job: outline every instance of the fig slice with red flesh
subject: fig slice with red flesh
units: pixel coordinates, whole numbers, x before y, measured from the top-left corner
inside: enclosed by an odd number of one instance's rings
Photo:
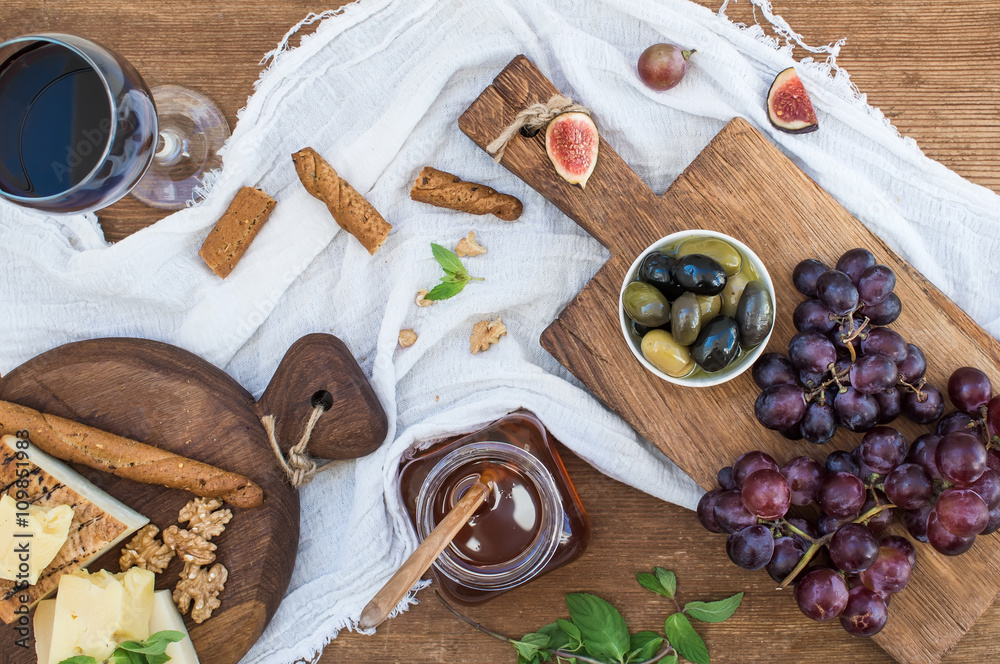
[[[768,93],[767,100],[768,116],[773,126],[780,130],[790,133],[805,133],[814,131],[818,129],[818,123],[814,108],[806,91],[794,68],[790,67],[778,73],[773,82]]]
[[[579,184],[583,189],[594,170],[598,156],[599,136],[596,126],[590,117],[584,113],[576,112],[562,113],[548,123],[545,136],[546,151],[557,173],[570,184]]]

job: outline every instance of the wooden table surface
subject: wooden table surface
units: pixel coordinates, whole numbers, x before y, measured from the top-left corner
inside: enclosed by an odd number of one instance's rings
[[[677,571],[681,600],[719,598],[741,590],[747,593],[742,609],[725,624],[699,626],[716,663],[879,663],[891,661],[874,643],[847,635],[837,625],[812,623],[799,614],[788,591],[778,593],[766,573],[741,571],[727,560],[723,537],[706,533],[689,511],[666,504],[603,476],[567,452],[567,465],[593,521],[594,537],[590,550],[579,561],[467,613],[497,631],[518,636],[566,614],[562,601],[564,592],[589,590],[618,605],[633,629],[660,629],[669,606],[633,582],[634,573],[658,565]],[[775,9],[811,43],[827,43],[843,36],[848,39],[839,61],[872,105],[881,108],[903,134],[914,137],[927,155],[972,181],[1000,192],[1000,6],[995,0],[966,0],[960,4],[933,0],[774,0]],[[195,88],[215,100],[233,124],[258,75],[260,58],[303,16],[341,3],[320,4],[314,0],[249,0],[237,3],[211,3],[201,0],[143,3],[117,0],[5,0],[0,7],[0,39],[38,31],[68,31],[106,43],[131,60],[151,85],[171,82]],[[453,619],[428,590],[414,609],[382,627],[374,638],[346,632],[328,646],[320,662],[459,662],[470,663],[515,662],[513,650]],[[1000,662],[1000,607],[995,603],[944,661],[948,663]],[[165,216],[128,198],[98,214],[108,240],[117,240]],[[745,24],[754,21],[747,0],[729,7],[729,16]],[[716,10],[716,0],[700,2]]]

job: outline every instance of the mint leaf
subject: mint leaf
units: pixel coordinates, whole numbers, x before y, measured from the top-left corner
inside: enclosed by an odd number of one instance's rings
[[[616,662],[624,662],[624,656],[629,650],[629,634],[623,617],[610,603],[596,596],[585,593],[572,593],[566,595],[566,604],[573,622],[580,631],[584,647],[594,657],[600,659],[610,659]]]
[[[536,660],[540,650],[546,648],[549,641],[549,635],[538,632],[525,634],[521,640],[511,641],[511,645],[515,648],[519,656],[527,660]]]
[[[678,656],[675,654],[671,654],[660,660],[660,664],[678,664]]]
[[[539,628],[538,633],[547,635],[549,639],[545,647],[548,650],[564,649],[569,643],[569,638],[558,625],[556,622],[554,622]]]
[[[643,631],[630,636],[630,647],[629,662],[643,662],[653,657],[661,649],[663,642],[663,638],[657,633],[650,631]]]
[[[452,251],[438,244],[431,243],[432,252],[434,257],[444,270],[447,273],[459,276],[464,276],[466,280],[470,277],[458,256]]]
[[[638,573],[636,577],[639,584],[645,588],[670,599],[671,596],[662,585],[658,579],[652,573]]]
[[[95,658],[88,656],[78,655],[63,660],[58,664],[99,664]]]
[[[674,598],[676,591],[676,577],[673,572],[660,567],[654,567],[654,573],[657,579],[668,593],[666,596],[670,598]]]
[[[448,299],[459,293],[465,286],[467,281],[449,283],[447,282],[440,283],[423,297],[427,300],[443,300]]]
[[[163,630],[152,635],[144,642],[140,643],[135,641],[126,641],[120,644],[117,649],[141,654],[154,655],[160,655],[164,653],[167,646],[171,643],[178,642],[184,639],[185,635],[178,631]]]
[[[706,645],[700,636],[694,629],[687,617],[682,613],[673,613],[665,619],[665,633],[668,641],[680,655],[694,664],[710,664],[710,658]]]
[[[146,660],[147,664],[165,664],[166,662],[171,660],[171,656],[164,654],[160,655],[147,655]]]
[[[570,621],[561,618],[556,620],[558,626],[567,637],[568,641],[563,649],[574,652],[578,650],[582,647],[582,635],[580,629]]]
[[[743,593],[741,592],[725,599],[711,602],[692,601],[686,604],[684,608],[684,612],[691,617],[704,622],[715,623],[722,622],[729,618],[739,607],[743,597]]]

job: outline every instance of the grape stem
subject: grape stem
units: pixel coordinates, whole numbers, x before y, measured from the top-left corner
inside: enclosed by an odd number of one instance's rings
[[[794,533],[799,535],[811,543],[817,541],[811,536],[807,533],[796,527],[785,519],[783,518],[779,521],[785,528]]]
[[[776,589],[780,590],[786,587],[793,582],[796,576],[802,571],[821,548],[829,543],[836,531],[834,531],[814,541],[803,555],[798,564],[793,569],[778,585]],[[884,505],[879,505],[862,514],[851,522],[853,523],[863,523],[885,510],[897,507],[892,503]]]
[[[915,384],[908,383],[900,378],[897,380],[897,384],[903,386],[916,394],[918,402],[922,403],[926,401],[928,397],[926,393],[921,391],[921,389],[926,383],[926,378],[921,377]]]

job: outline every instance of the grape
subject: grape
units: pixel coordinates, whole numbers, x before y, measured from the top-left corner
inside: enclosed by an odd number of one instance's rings
[[[800,429],[804,438],[813,444],[821,444],[830,440],[836,432],[835,412],[832,405],[824,403],[813,402],[808,405],[804,416],[800,423]]]
[[[748,512],[743,505],[741,496],[739,491],[725,491],[715,497],[715,502],[713,512],[717,526],[727,533],[736,532],[757,523],[757,518]]]
[[[787,522],[813,539],[817,539],[820,535],[816,527],[805,519],[798,517],[791,517],[786,519]],[[811,542],[801,535],[795,532],[789,531],[789,536],[798,541],[804,550],[808,548]]]
[[[752,570],[762,569],[772,557],[774,546],[774,539],[768,527],[760,523],[743,529],[728,536],[726,544],[726,551],[733,563],[745,569]]]
[[[857,308],[859,301],[859,294],[851,280],[845,273],[835,270],[830,270],[820,276],[816,283],[816,297],[833,313],[837,315],[849,315]]]
[[[927,533],[928,518],[933,506],[929,504],[915,510],[900,510],[900,514],[904,525],[912,536],[919,541],[924,542],[928,542]]]
[[[944,411],[944,404],[941,392],[933,386],[927,384],[921,388],[922,397],[914,392],[907,392],[903,397],[903,411],[911,420],[919,424],[929,424],[936,421]]]
[[[637,66],[639,77],[647,87],[657,91],[669,90],[679,84],[687,71],[687,59],[694,51],[685,51],[674,45],[661,43],[652,45],[643,51],[639,58]]]
[[[860,477],[860,471],[858,465],[849,452],[837,450],[829,454],[825,463],[825,468],[828,473],[839,472],[846,472]]]
[[[950,488],[941,493],[934,508],[940,526],[952,534],[959,537],[972,537],[982,532],[989,520],[989,509],[981,497],[973,491],[968,489]]]
[[[838,261],[835,269],[840,271],[846,274],[854,285],[858,285],[863,272],[876,264],[876,260],[873,254],[868,250],[864,248],[856,248],[848,251],[843,254]]]
[[[976,417],[981,406],[987,405],[992,396],[992,386],[988,377],[981,370],[971,367],[961,367],[952,373],[948,382],[948,396],[958,409]]]
[[[902,406],[902,395],[898,388],[894,387],[886,391],[878,392],[872,395],[879,407],[879,415],[877,419],[877,424],[887,424],[892,422],[900,415]]]
[[[904,537],[896,535],[884,536],[880,541],[880,547],[887,547],[895,549],[904,555],[909,563],[911,568],[915,567],[917,559],[917,554],[915,549],[911,542]]]
[[[830,269],[823,263],[815,259],[807,259],[802,261],[794,268],[792,276],[793,284],[798,291],[807,297],[816,298],[816,283],[819,277]]]
[[[835,347],[842,356],[849,356],[850,352],[849,348],[854,348],[857,355],[857,346],[860,339],[867,335],[867,329],[859,333],[858,331],[863,321],[857,319],[853,319],[853,324],[839,323],[832,331],[827,334],[828,338],[833,342]],[[852,341],[845,341],[850,337]]]
[[[832,314],[818,299],[810,299],[802,302],[796,307],[793,313],[793,323],[797,331],[801,332],[812,331],[822,333],[830,332],[836,327],[837,323]]]
[[[885,624],[888,617],[886,600],[880,595],[862,585],[851,589],[848,594],[848,601],[839,619],[844,630],[855,636],[871,636],[881,631]]]
[[[859,467],[858,477],[867,484],[869,479],[878,474],[866,464],[863,459],[861,453],[861,447],[859,444],[851,453],[852,458]]]
[[[1000,452],[992,448],[987,451],[987,467],[991,468],[999,473],[1000,473]]]
[[[1000,396],[991,399],[987,407],[987,412],[986,419],[991,440],[996,436],[1000,436]]]
[[[866,433],[862,439],[861,448],[861,457],[865,464],[879,474],[887,474],[904,460],[907,452],[907,446],[904,437],[897,430],[884,426],[878,426]]]
[[[979,478],[974,482],[965,487],[973,491],[982,498],[988,509],[992,510],[1000,506],[1000,473],[989,467],[987,467]]]
[[[812,458],[804,456],[800,456],[792,459],[779,470],[785,478],[790,491],[790,500],[791,504],[802,506],[815,502],[821,480],[825,474],[824,468]]]
[[[733,471],[731,466],[726,466],[719,470],[717,474],[717,481],[720,487],[724,490],[732,490],[737,488],[733,476]]]
[[[779,583],[787,577],[799,562],[805,550],[797,539],[785,536],[774,540],[772,556],[766,567],[768,573],[774,581]]]
[[[866,587],[884,597],[901,591],[908,584],[912,572],[912,568],[907,555],[894,547],[886,546],[880,546],[878,549],[877,558],[873,564],[859,574],[860,579]]]
[[[860,392],[850,385],[845,391],[838,394],[834,402],[834,408],[840,423],[843,427],[855,432],[866,431],[874,427],[879,415],[878,403],[873,396]]]
[[[946,555],[952,556],[959,555],[969,550],[975,541],[975,536],[967,537],[961,537],[953,534],[942,526],[935,510],[931,510],[928,517],[926,531],[927,541],[938,551]]]
[[[857,512],[851,514],[844,517],[835,517],[821,511],[817,517],[817,527],[820,535],[826,535],[836,532],[842,526],[853,521],[858,516]]]
[[[937,447],[942,437],[935,434],[924,434],[916,439],[911,447],[907,457],[907,461],[921,465],[928,474],[932,480],[941,480],[943,479],[937,466],[936,457],[936,453]]]
[[[826,372],[836,360],[836,350],[832,342],[822,334],[815,332],[801,332],[792,337],[789,343],[789,358],[794,365],[801,370],[822,373]]]
[[[899,316],[902,309],[901,302],[898,296],[894,292],[878,305],[864,307],[864,313],[869,319],[872,325],[882,326],[892,324]]]
[[[850,384],[859,391],[868,394],[873,394],[891,389],[896,383],[898,376],[898,370],[896,364],[890,359],[881,355],[865,355],[857,360],[850,370]]]
[[[785,438],[789,440],[794,441],[801,440],[803,436],[802,435],[799,423],[797,423],[790,428],[780,431],[780,434]]]
[[[733,480],[737,488],[740,488],[747,477],[758,470],[767,469],[777,471],[779,468],[774,459],[769,455],[760,451],[750,451],[737,458],[732,467]]]
[[[972,430],[974,423],[973,418],[964,412],[957,411],[942,418],[937,425],[936,432],[940,437],[954,431],[961,431]]]
[[[790,505],[790,490],[787,482],[782,474],[776,470],[766,469],[760,469],[749,475],[742,483],[741,494],[745,508],[751,513],[763,519],[772,520],[782,517],[787,511]]]
[[[723,529],[719,526],[715,519],[714,512],[716,498],[723,492],[719,489],[715,489],[705,493],[699,501],[696,512],[698,520],[705,529],[714,533],[724,533]]]
[[[990,518],[986,528],[982,531],[981,535],[988,535],[1000,529],[1000,508],[994,508],[989,513]]]
[[[795,587],[796,602],[803,614],[814,620],[821,621],[830,620],[840,615],[846,606],[848,599],[848,590],[844,579],[832,569],[824,568],[817,568],[804,575]]]
[[[826,372],[816,372],[801,370],[799,373],[799,382],[805,387],[809,389],[815,389],[823,383],[826,376]]]
[[[876,534],[880,533],[893,523],[895,508],[886,508],[866,520],[865,525]],[[878,506],[885,506],[889,504],[888,500],[882,492],[876,490],[877,501],[871,494],[866,498],[865,502],[860,511],[861,514],[866,514]]]
[[[892,293],[896,283],[895,273],[889,267],[882,265],[874,265],[865,270],[857,284],[858,293],[861,300],[865,305],[876,305],[881,303]]]
[[[831,559],[837,568],[849,573],[856,573],[866,569],[873,564],[878,556],[879,550],[878,540],[870,529],[861,524],[849,523],[838,529],[833,536],[828,545]]]
[[[755,384],[762,390],[774,385],[783,384],[795,385],[798,377],[798,371],[788,358],[778,353],[765,353],[754,363],[751,372]]]
[[[790,428],[799,422],[804,414],[807,406],[803,392],[798,386],[782,384],[766,388],[758,397],[755,403],[755,416],[760,423],[767,428],[782,431]]]
[[[865,498],[865,486],[857,476],[843,472],[835,472],[827,475],[821,482],[818,494],[818,502],[822,510],[832,517],[844,517],[858,512],[864,504]]]
[[[929,502],[933,496],[934,490],[933,482],[927,472],[921,465],[914,463],[904,463],[895,467],[887,476],[884,483],[884,488],[887,498],[899,508],[911,510],[921,507]],[[998,493],[1000,499],[1000,485],[997,485]]]
[[[868,334],[862,341],[860,347],[863,354],[868,355],[879,355],[887,357],[894,363],[902,362],[908,355],[908,345],[902,337],[895,331],[885,327],[876,327],[869,330]]]
[[[974,482],[981,476],[986,467],[986,448],[975,435],[962,431],[954,431],[943,437],[938,444],[935,454],[935,461],[942,477],[949,481],[961,484]]]
[[[897,363],[897,367],[899,372],[899,379],[905,382],[912,384],[925,375],[927,363],[926,359],[921,349],[917,346],[911,343],[906,345],[906,354],[905,358]]]

